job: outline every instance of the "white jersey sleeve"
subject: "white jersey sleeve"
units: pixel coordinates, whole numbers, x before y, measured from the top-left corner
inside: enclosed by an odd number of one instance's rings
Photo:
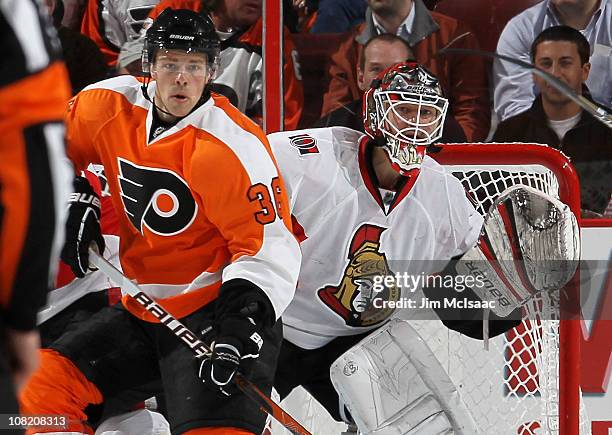
[[[343,127],[332,127],[283,132],[269,134],[268,138],[285,183],[292,213],[298,215],[302,213],[305,209],[316,208],[317,204],[328,199],[324,192],[332,193],[339,192],[335,187],[335,181],[339,175],[336,154],[341,154],[343,150],[349,150],[348,154],[353,155],[350,151],[356,149],[360,139],[364,133]]]

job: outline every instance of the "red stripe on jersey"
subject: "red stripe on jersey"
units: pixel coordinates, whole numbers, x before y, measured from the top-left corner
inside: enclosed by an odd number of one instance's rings
[[[291,215],[292,227],[292,231],[294,235],[300,244],[308,238],[305,233],[303,226],[302,226],[294,215]]]

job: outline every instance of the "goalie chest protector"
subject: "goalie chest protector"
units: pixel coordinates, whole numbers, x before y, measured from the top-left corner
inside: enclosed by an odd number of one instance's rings
[[[476,243],[483,220],[467,197],[459,181],[431,158],[426,155],[418,176],[398,191],[392,201],[385,201],[374,184],[366,161],[367,138],[362,133],[343,127],[326,128],[276,133],[268,136],[286,185],[296,236],[300,239],[303,256],[295,297],[283,315],[285,339],[305,349],[319,348],[338,336],[359,334],[379,326],[389,319],[394,309],[382,306],[382,301],[398,301],[409,289],[394,285],[377,292],[372,289],[377,276],[407,273],[416,277],[440,271],[452,257],[462,254]],[[373,298],[378,298],[379,302],[373,305]]]

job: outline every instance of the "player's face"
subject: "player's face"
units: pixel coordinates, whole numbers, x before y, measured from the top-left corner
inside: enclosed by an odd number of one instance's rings
[[[177,117],[183,117],[190,113],[200,99],[204,89],[210,77],[206,54],[199,53],[189,53],[179,50],[164,50],[157,53],[152,69],[151,76],[157,82],[156,95],[156,104],[162,109]],[[160,112],[160,118],[167,120],[168,116]]]
[[[423,139],[427,137],[427,134],[431,135],[438,125],[437,119],[439,116],[439,111],[433,107],[425,105],[420,105],[414,103],[398,101],[393,103],[393,107],[388,111],[387,118],[387,123],[390,124],[389,131],[401,131],[402,135],[410,138],[414,137],[418,139]]]
[[[576,93],[581,94],[581,87],[588,77],[590,67],[589,63],[582,65],[577,46],[573,42],[567,41],[544,41],[537,46],[534,58],[534,62],[537,67],[549,73],[555,77],[569,85]],[[550,85],[544,80],[538,76],[534,75],[534,81],[540,90],[543,98],[551,104],[565,104],[571,101],[569,98]]]
[[[262,11],[262,0],[224,0],[222,7],[224,15],[227,15],[228,22],[230,22],[232,27],[248,27],[252,25],[260,18]]]
[[[358,67],[358,86],[363,91],[367,90],[370,86],[372,82],[380,73],[394,64],[406,61],[412,54],[406,45],[398,41],[391,42],[387,41],[377,40],[368,45],[362,54],[364,57],[364,66],[363,71]]]

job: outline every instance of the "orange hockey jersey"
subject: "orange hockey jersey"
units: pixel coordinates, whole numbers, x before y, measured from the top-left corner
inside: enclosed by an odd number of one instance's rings
[[[266,137],[256,125],[221,96],[215,95],[185,118],[149,142],[153,106],[143,96],[140,82],[131,76],[121,76],[91,85],[71,101],[67,123],[68,154],[79,170],[91,163],[103,164],[119,223],[121,265],[125,274],[136,281],[146,293],[158,300],[177,317],[185,316],[214,299],[217,295],[222,282],[236,278],[247,279],[267,294],[278,318],[292,298],[297,280],[301,256],[298,244],[290,230],[290,221],[284,188]],[[156,321],[134,301],[124,297],[126,307],[142,319]],[[155,81],[149,85],[150,96],[155,93]]]

